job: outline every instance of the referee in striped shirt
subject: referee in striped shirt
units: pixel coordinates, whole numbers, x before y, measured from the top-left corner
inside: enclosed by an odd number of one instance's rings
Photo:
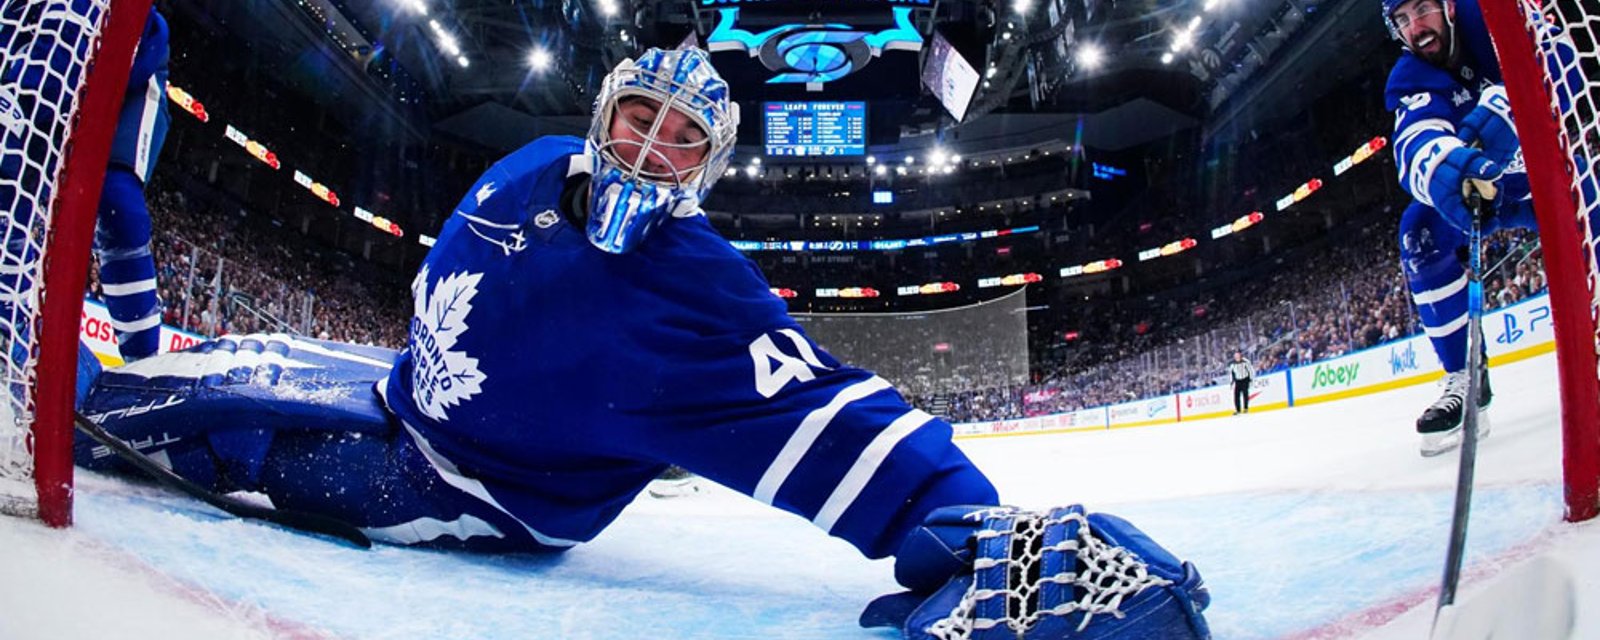
[[[1248,413],[1249,407],[1249,392],[1254,373],[1253,365],[1248,361],[1244,359],[1242,352],[1236,351],[1233,356],[1233,360],[1228,366],[1228,371],[1233,383],[1233,399],[1235,407],[1234,416],[1243,413]]]

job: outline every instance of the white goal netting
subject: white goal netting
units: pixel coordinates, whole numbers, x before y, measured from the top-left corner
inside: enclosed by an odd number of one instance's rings
[[[1600,172],[1594,164],[1600,153],[1600,45],[1600,7],[1592,0],[1482,0],[1485,19],[1493,36],[1505,84],[1510,97],[1534,198],[1550,285],[1551,319],[1555,327],[1562,403],[1563,462],[1568,520],[1580,521],[1600,515],[1600,358],[1600,254]]]
[[[0,149],[0,222],[5,242],[0,247],[0,343],[6,356],[1,360],[6,392],[0,400],[0,512],[34,514],[39,507],[34,485],[33,392],[37,378],[38,328],[45,257],[53,209],[60,187],[66,153],[91,59],[109,8],[109,0],[6,0],[0,7],[0,133],[5,134]]]
[[[821,313],[793,314],[813,340],[841,361],[873,371],[895,385],[907,398],[969,390],[1021,385],[1028,381],[1029,366],[1025,287],[996,299],[962,307],[925,312],[838,314]]]
[[[1547,71],[1546,84],[1552,101],[1551,111],[1559,116],[1561,141],[1583,239],[1589,289],[1591,294],[1591,317],[1600,316],[1600,227],[1600,175],[1593,160],[1600,156],[1600,69],[1600,11],[1593,3],[1580,0],[1547,0],[1524,5],[1529,8],[1537,6],[1539,10],[1525,12],[1530,20],[1542,19],[1545,24],[1529,24],[1538,52]]]

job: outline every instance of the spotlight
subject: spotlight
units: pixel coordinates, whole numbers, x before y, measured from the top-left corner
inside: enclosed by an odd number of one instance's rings
[[[1076,57],[1079,65],[1089,70],[1098,69],[1104,58],[1104,54],[1098,45],[1092,44],[1084,44],[1078,49]]]
[[[549,52],[541,47],[536,47],[530,53],[528,59],[529,64],[533,69],[542,71],[549,67],[551,60]]]

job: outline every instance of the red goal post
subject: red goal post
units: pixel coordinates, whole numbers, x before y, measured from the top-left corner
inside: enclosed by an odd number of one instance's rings
[[[1499,58],[1533,190],[1556,337],[1560,387],[1566,514],[1568,521],[1589,520],[1600,512],[1600,332],[1596,331],[1600,310],[1600,240],[1600,181],[1595,163],[1600,153],[1600,57],[1600,16],[1592,0],[1479,0]]]
[[[79,327],[97,207],[118,114],[135,52],[152,0],[32,0],[28,2],[5,2],[0,19],[0,123],[5,142],[0,148],[0,212],[5,237],[0,249],[4,336],[0,336],[5,384],[5,419],[0,426],[0,479],[11,487],[32,485],[33,492],[0,493],[0,511],[35,515],[51,526],[69,526],[72,512],[72,416]]]

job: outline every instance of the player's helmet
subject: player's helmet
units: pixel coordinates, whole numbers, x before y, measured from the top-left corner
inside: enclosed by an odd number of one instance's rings
[[[724,172],[733,153],[739,116],[738,105],[730,101],[727,85],[712,66],[707,53],[697,49],[649,49],[636,60],[624,60],[605,78],[596,101],[594,118],[586,142],[594,163],[586,233],[591,243],[605,252],[624,253],[638,246],[647,234],[669,216],[686,217],[700,214],[700,201]],[[612,120],[620,102],[632,97],[647,98],[663,105],[649,131],[635,130],[636,140],[616,140],[611,135]],[[656,138],[668,108],[684,115],[707,135],[705,140],[686,144]],[[694,166],[674,167],[661,149],[682,149],[708,145],[703,158]],[[627,153],[635,159],[631,164],[619,150],[631,146]],[[668,167],[665,171],[649,169],[649,164]]]
[[[1381,0],[1382,19],[1392,39],[1401,42],[1404,46],[1404,41],[1397,26],[1392,17],[1394,11],[1407,0]]]

